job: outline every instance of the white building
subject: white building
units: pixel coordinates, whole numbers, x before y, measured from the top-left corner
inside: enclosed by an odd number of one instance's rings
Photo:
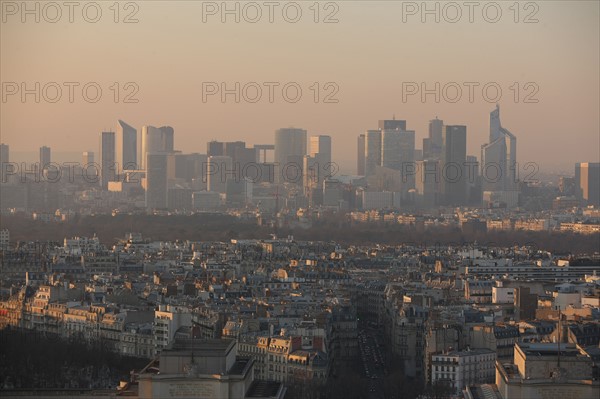
[[[492,303],[496,304],[505,303],[514,303],[514,287],[505,287],[501,286],[496,286],[492,287]]]
[[[191,318],[191,314],[188,309],[175,307],[168,305],[160,305],[158,310],[155,311],[154,326],[154,340],[157,354],[158,353],[175,339],[175,334],[181,326],[192,326]]]
[[[432,359],[431,368],[432,384],[440,383],[445,384],[454,389],[456,393],[460,393],[467,385],[487,383],[494,382],[495,376],[495,371],[496,353],[489,349],[474,349],[457,352],[450,352],[446,354],[433,354]]]
[[[94,237],[90,238],[86,237],[80,237],[64,238],[63,249],[66,254],[78,256],[84,254],[95,252],[101,250],[101,245],[98,237]]]

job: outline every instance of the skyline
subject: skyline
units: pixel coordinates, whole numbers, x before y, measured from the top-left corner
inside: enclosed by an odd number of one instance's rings
[[[172,129],[172,150],[179,151],[184,154],[198,153],[206,155],[206,145],[211,141],[218,140],[214,138],[204,141],[197,141],[193,148],[180,148],[178,143],[180,138],[177,131],[168,124],[158,129],[152,125],[131,125],[120,117],[115,124],[114,128],[106,128],[96,134],[98,139],[103,132],[113,132],[117,138],[122,125],[133,130],[136,134],[137,147],[135,156],[141,157],[139,169],[143,169],[143,154],[144,130],[149,129],[158,131],[165,128]],[[10,147],[11,162],[34,162],[39,161],[39,151],[41,147],[48,146],[52,149],[52,158],[53,162],[79,161],[84,152],[93,152],[98,158],[101,151],[99,141],[96,146],[76,151],[62,151],[46,143],[39,147],[25,151],[14,150],[12,145],[7,142],[1,142]],[[325,135],[331,137],[331,145],[332,154],[340,153],[334,136],[323,133],[315,133],[298,126],[276,128],[272,133],[271,139],[259,142],[249,141],[240,136],[234,137],[232,141],[243,140],[248,146],[267,144],[274,144],[277,140],[272,136],[282,129],[295,129],[304,130],[306,135],[306,153],[310,155],[308,151],[310,146],[311,138]],[[333,155],[331,161],[337,165],[341,174],[360,174],[357,170],[357,142],[358,136],[364,135],[371,131],[378,132],[374,129],[377,125],[374,121],[371,128],[353,138],[354,147],[348,156],[340,161]],[[480,163],[484,148],[490,147],[492,131],[487,141],[473,145],[471,136],[472,130],[467,123],[459,126],[466,126],[468,131],[466,138],[467,146],[467,156],[475,156]],[[556,167],[543,164],[537,164],[539,172],[553,174],[572,173],[574,163],[587,162],[595,162],[599,160],[577,159],[576,162]],[[423,139],[428,139],[429,131],[422,137],[415,134],[414,147],[416,151],[423,151]],[[416,130],[410,128],[410,119],[397,119],[395,114],[391,117],[398,122],[406,122],[404,126],[410,134]],[[510,130],[501,125],[498,130],[515,137],[510,131],[516,131],[511,126]],[[488,110],[488,115],[494,114],[497,118],[500,106],[496,104],[492,110]],[[519,155],[517,159],[517,164],[522,165],[531,161]],[[446,122],[439,114],[428,121],[428,129],[431,121]],[[492,129],[488,116],[488,129]],[[477,151],[470,152],[473,147],[477,147]],[[522,144],[519,139],[519,149]],[[379,119],[380,124],[384,119]]]
[[[216,19],[201,20],[201,5],[184,2],[164,13],[163,2],[140,3],[136,24],[115,24],[108,18],[92,25],[83,21],[50,23],[23,23],[10,18],[1,25],[2,82],[80,82],[98,82],[104,92],[101,101],[91,104],[78,97],[71,104],[64,98],[54,104],[29,101],[22,103],[16,94],[2,102],[1,141],[11,145],[11,152],[33,151],[42,144],[63,151],[97,151],[97,134],[120,118],[139,129],[142,125],[171,125],[178,133],[176,146],[204,153],[204,143],[213,139],[259,143],[270,141],[276,128],[298,126],[313,134],[331,135],[334,146],[333,159],[345,170],[355,170],[356,136],[376,127],[372,121],[393,116],[407,120],[407,128],[416,132],[417,145],[427,134],[427,122],[437,116],[448,124],[469,126],[468,154],[480,156],[480,145],[488,141],[488,112],[496,104],[483,99],[478,89],[472,104],[465,97],[453,104],[444,100],[421,102],[418,93],[403,101],[402,84],[407,82],[426,83],[430,89],[434,83],[465,82],[498,83],[504,92],[500,102],[506,126],[519,135],[519,162],[537,162],[541,169],[570,169],[570,165],[583,160],[592,162],[600,160],[598,71],[600,67],[598,30],[599,6],[594,2],[563,2],[539,3],[538,24],[513,23],[509,9],[497,25],[477,19],[474,23],[420,22],[417,17],[401,22],[402,5],[389,2],[339,2],[338,24],[312,23],[305,8],[305,18],[296,25],[277,20],[273,23],[222,23]],[[218,94],[202,101],[203,82],[241,83],[254,82],[298,82],[304,91],[301,102],[285,103],[279,94],[274,103],[220,102]],[[338,103],[323,103],[326,82],[336,83]],[[539,151],[539,143],[546,138],[568,134],[570,145],[544,143],[544,151]],[[538,103],[524,103],[528,82],[536,83]],[[123,103],[124,96],[132,91],[127,82],[137,85],[136,103]],[[320,82],[321,102],[314,104],[310,85]],[[110,86],[119,81],[121,100],[115,104]],[[519,83],[519,102],[514,102],[513,82]],[[36,67],[43,58],[44,69]],[[444,68],[436,68],[443,59]],[[32,149],[30,142],[40,142]]]

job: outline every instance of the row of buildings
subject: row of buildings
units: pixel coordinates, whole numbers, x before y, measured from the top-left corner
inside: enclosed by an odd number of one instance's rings
[[[479,389],[491,389],[503,398],[543,396],[548,384],[562,390],[577,389],[586,397],[600,388],[597,372],[600,337],[600,263],[581,265],[525,245],[521,248],[440,246],[426,244],[357,246],[274,238],[269,240],[233,240],[226,242],[154,241],[134,232],[106,247],[97,237],[71,237],[55,243],[12,243],[2,253],[2,277],[0,309],[0,328],[34,332],[42,336],[76,339],[122,355],[148,358],[148,368],[134,372],[132,379],[121,385],[121,390],[140,397],[177,397],[198,390],[209,396],[246,397],[257,389],[266,389],[275,397],[313,397],[318,391],[334,395],[336,381],[361,363],[359,331],[378,338],[386,354],[380,366],[382,376],[398,367],[418,386],[447,390],[454,397]],[[560,368],[552,363],[561,355]]]

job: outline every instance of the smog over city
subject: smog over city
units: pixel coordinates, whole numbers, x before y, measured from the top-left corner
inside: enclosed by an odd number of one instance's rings
[[[587,0],[503,1],[300,0],[296,1],[106,0],[90,1],[0,1],[0,397],[259,398],[285,399],[600,398],[600,2]]]

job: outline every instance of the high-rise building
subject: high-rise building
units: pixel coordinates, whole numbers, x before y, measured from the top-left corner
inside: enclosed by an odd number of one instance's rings
[[[302,168],[303,158],[306,154],[307,144],[307,130],[296,128],[282,128],[275,131],[275,154],[274,159],[276,164],[275,179],[275,183],[292,182],[302,185]]]
[[[246,148],[246,143],[242,141],[237,141],[233,142],[225,142],[223,148],[223,155],[231,157],[234,162],[236,162],[236,153],[241,150]]]
[[[428,138],[423,138],[422,143],[422,159],[426,160],[427,159],[432,159],[431,154],[431,140]]]
[[[227,156],[210,156],[207,161],[206,170],[206,178],[208,191],[222,193],[227,193],[227,181],[232,180],[233,181],[238,178],[235,173],[233,166],[233,161],[231,157]]]
[[[332,170],[331,163],[331,136],[319,135],[317,136],[311,136],[309,140],[309,155],[304,156],[302,169],[303,175],[305,194],[311,194],[306,191],[312,189],[320,189],[324,180],[327,178],[331,177]]]
[[[395,118],[391,120],[379,120],[378,125],[378,129],[381,130],[406,130],[406,121],[404,120],[396,120]]]
[[[175,179],[182,179],[189,183],[195,182],[197,183],[205,179],[202,174],[203,168],[207,160],[207,155],[195,153],[189,154],[181,154],[174,154],[175,164]]]
[[[115,164],[116,160],[115,147],[115,132],[102,132],[100,138],[101,174],[101,185],[103,189],[107,189],[109,181],[115,181],[116,175],[116,168]]]
[[[482,146],[481,155],[481,164],[482,186],[484,191],[517,191],[516,137],[509,131],[501,126],[499,105],[490,114],[490,130],[489,143]]]
[[[215,141],[214,140],[207,143],[207,156],[220,156],[224,155],[224,144],[223,142]]]
[[[357,150],[357,175],[364,176],[365,174],[365,134],[362,134],[358,136]]]
[[[161,126],[160,129],[163,135],[164,145],[164,150],[170,152],[174,151],[174,130],[172,127],[168,126]]]
[[[87,181],[97,181],[98,175],[99,172],[95,163],[95,159],[94,152],[88,151],[82,152],[82,166],[81,164],[82,171],[85,175]]]
[[[5,144],[1,143],[3,144],[0,144],[0,166],[1,164],[10,162],[9,157],[9,146]]]
[[[89,165],[92,165],[94,162],[94,152],[88,151],[86,151],[82,153],[82,167],[85,168]]]
[[[330,163],[332,158],[332,146],[331,137],[327,135],[315,135],[310,137],[309,154],[313,158],[316,154],[320,154],[322,159],[326,163]]]
[[[423,139],[423,159],[440,159],[441,156],[442,146],[443,120],[441,120],[436,117],[435,119],[429,121],[429,132],[428,137]]]
[[[481,204],[482,199],[482,195],[480,174],[480,167],[479,162],[476,156],[468,155],[466,159],[466,164],[464,169],[465,173],[467,190],[467,203],[471,205],[477,205]]]
[[[50,147],[45,146],[41,146],[43,147],[40,147],[39,154],[40,170],[43,170],[47,168],[47,167],[51,162],[51,151]]]
[[[459,206],[465,204],[467,195],[466,178],[466,134],[466,126],[455,125],[444,126],[442,138],[441,188],[445,203],[449,205]]]
[[[365,175],[370,176],[374,174],[377,166],[381,166],[382,142],[382,134],[381,130],[368,130],[365,134]]]
[[[414,187],[414,178],[415,166],[414,162],[415,148],[415,132],[396,129],[386,129],[382,130],[381,151],[381,166],[395,170],[401,171],[399,184],[401,188],[401,192],[406,193]]]
[[[142,169],[146,168],[145,162],[147,153],[168,152],[172,152],[174,149],[174,131],[172,127],[166,126],[158,128],[151,126],[142,126],[142,145],[141,147]]]
[[[119,173],[124,170],[135,170],[140,169],[137,159],[137,130],[123,121],[122,120],[118,120],[116,131],[116,160]]]
[[[583,200],[586,205],[600,206],[600,163],[591,163],[577,163],[575,167],[576,171],[575,173],[576,177],[575,183],[576,187],[576,192],[581,200]]]
[[[440,173],[439,160],[429,160],[416,161],[416,169],[417,173],[415,186],[417,194],[416,202],[418,206],[425,208],[432,208],[437,204],[440,184]]]
[[[168,205],[168,155],[165,151],[160,153],[148,153],[146,157],[146,198],[145,196],[146,207],[148,210],[157,209],[166,209]]]
[[[406,165],[414,162],[415,139],[415,131],[395,130],[386,129],[381,132],[381,166],[397,170],[403,170],[403,164]]]

